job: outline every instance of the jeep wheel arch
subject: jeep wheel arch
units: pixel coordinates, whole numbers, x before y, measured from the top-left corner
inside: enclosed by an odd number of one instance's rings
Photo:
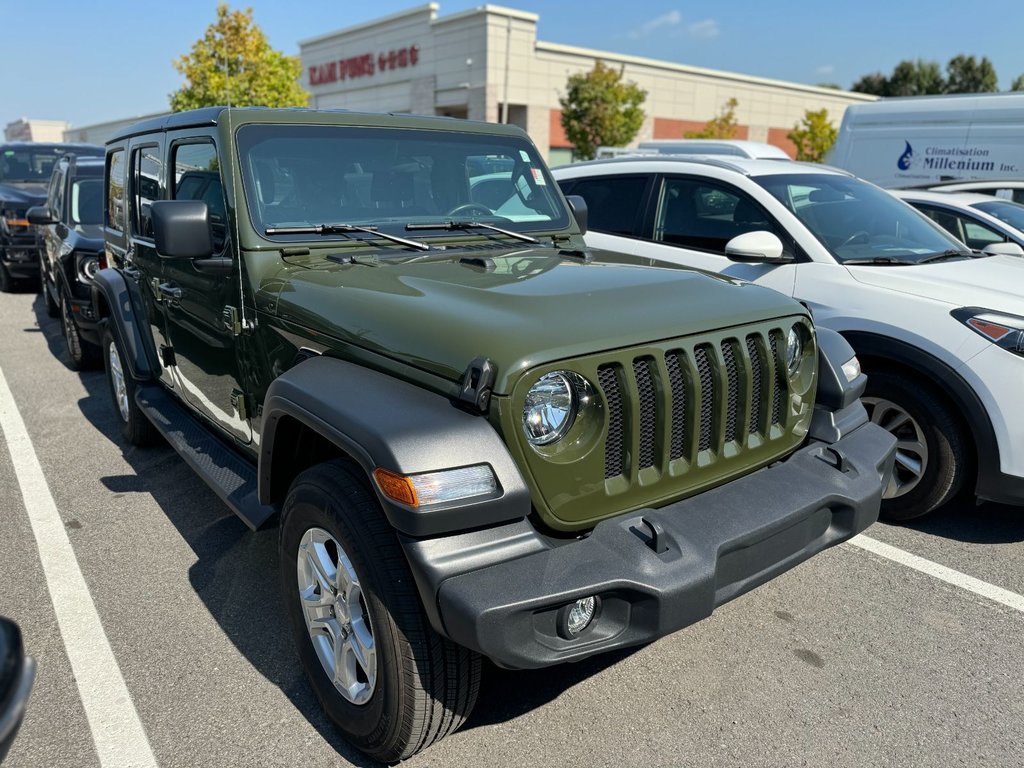
[[[526,517],[532,509],[528,488],[500,436],[485,418],[465,412],[440,395],[352,363],[329,357],[316,357],[301,362],[273,381],[264,400],[259,466],[259,498],[264,505],[281,502],[292,479],[310,463],[323,460],[330,445],[359,465],[368,478],[376,467],[405,475],[484,464],[491,466],[501,493],[495,498],[444,505],[430,510],[420,510],[394,502],[375,489],[391,525],[404,534],[420,537],[502,523]],[[311,436],[320,445],[297,445],[296,435]]]
[[[137,380],[142,381],[152,378],[154,370],[146,354],[146,349],[138,324],[135,320],[128,286],[123,276],[115,269],[103,269],[96,273],[93,284],[93,303],[99,318],[107,323],[120,342],[130,374]]]

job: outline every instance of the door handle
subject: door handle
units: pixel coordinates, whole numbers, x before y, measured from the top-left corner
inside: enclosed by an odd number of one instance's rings
[[[161,283],[158,288],[159,292],[165,297],[175,301],[180,299],[182,296],[182,290],[172,283]]]

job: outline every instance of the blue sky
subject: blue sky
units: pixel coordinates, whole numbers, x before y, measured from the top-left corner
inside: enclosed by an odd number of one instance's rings
[[[923,58],[944,63],[958,53],[986,55],[993,61],[1003,89],[1024,71],[1024,0],[988,0],[984,3],[955,3],[930,0],[770,0],[734,0],[730,3],[681,0],[559,2],[523,0],[501,4],[540,14],[539,37],[544,40],[675,61],[686,64],[806,83],[834,82],[846,87],[868,71],[890,72],[899,60]],[[0,0],[4,28],[0,38],[0,72],[4,73],[5,89],[0,101],[0,127],[20,117],[66,120],[81,125],[164,110],[181,80],[170,62],[187,51],[215,16],[216,0],[121,0],[90,2],[65,0],[28,3]],[[392,0],[359,3],[352,0],[251,0],[256,19],[276,48],[297,54],[299,40],[422,4]],[[481,0],[442,0],[441,15],[483,4]]]

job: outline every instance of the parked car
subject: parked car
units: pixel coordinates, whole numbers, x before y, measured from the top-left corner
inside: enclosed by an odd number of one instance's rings
[[[942,506],[965,487],[981,498],[1024,505],[1024,413],[1019,406],[1019,383],[1024,377],[1024,258],[975,254],[926,217],[882,190],[844,172],[816,165],[737,159],[639,159],[588,162],[556,169],[555,175],[565,194],[582,196],[588,203],[591,247],[622,250],[651,259],[652,265],[670,262],[708,270],[777,289],[810,307],[817,325],[841,332],[856,351],[868,376],[866,403],[873,419],[899,438],[896,469],[883,504],[883,515],[894,521],[918,517]]]
[[[92,303],[92,285],[96,272],[106,266],[102,228],[103,206],[103,158],[79,157],[68,155],[59,160],[53,169],[46,202],[27,211],[29,223],[40,227],[43,241],[40,254],[40,276],[42,291],[49,316],[60,318],[66,346],[73,368],[80,369],[92,368],[100,362],[99,325]]]
[[[988,195],[1020,204],[1024,204],[1024,179],[1002,179],[998,180],[949,181],[926,187],[933,191],[966,192]]]
[[[35,677],[35,662],[32,657],[26,656],[19,627],[11,620],[0,617],[0,764],[4,760],[22,722]]]
[[[351,742],[380,760],[402,760],[459,727],[475,704],[483,655],[508,668],[542,667],[653,640],[703,618],[720,605],[867,527],[875,518],[896,448],[893,437],[869,421],[858,398],[865,384],[852,350],[837,334],[814,328],[805,307],[776,292],[682,269],[596,263],[583,246],[583,200],[569,207],[525,132],[513,126],[411,116],[318,111],[211,108],[168,116],[126,128],[108,142],[105,235],[109,265],[95,277],[96,308],[107,324],[102,347],[113,405],[125,440],[138,446],[162,435],[252,528],[279,514],[280,575],[287,614],[308,681],[327,713]],[[498,210],[469,196],[477,176],[510,173],[516,203],[498,201]],[[224,199],[182,189],[193,171],[218,176]],[[211,226],[213,208],[226,212],[226,239]]]
[[[27,284],[37,283],[39,275],[39,239],[35,228],[27,220],[27,208],[43,203],[47,196],[46,184],[50,180],[53,167],[60,156],[70,152],[85,155],[103,155],[103,147],[84,144],[57,144],[22,142],[0,143],[0,292],[13,291],[19,282]]]
[[[662,154],[681,155],[697,155],[732,156],[736,157],[785,160],[791,159],[784,150],[774,145],[763,142],[733,139],[659,139],[640,142],[637,148],[643,151],[651,151]]]
[[[982,194],[946,192],[932,192],[924,190],[894,190],[892,193],[930,218],[959,240],[975,250],[1019,256],[1024,256],[1024,206]]]

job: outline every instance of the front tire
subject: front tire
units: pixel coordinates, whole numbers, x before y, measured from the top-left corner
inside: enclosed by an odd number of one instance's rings
[[[871,420],[897,437],[897,454],[893,476],[883,495],[880,518],[896,522],[917,518],[936,510],[952,500],[960,491],[970,470],[966,438],[960,425],[944,401],[923,381],[895,372],[869,372],[867,388],[863,401]]]
[[[460,727],[473,708],[480,688],[480,656],[438,635],[430,626],[396,536],[360,474],[344,461],[332,461],[307,470],[294,481],[283,507],[279,537],[280,571],[283,592],[301,662],[311,685],[324,710],[349,741],[375,759],[392,762],[410,757]]]
[[[97,367],[100,359],[100,349],[95,345],[81,338],[81,336],[66,296],[62,294],[59,308],[61,320],[61,326],[65,341],[65,345],[71,362],[71,366],[74,370],[81,371]],[[44,290],[49,298],[49,291],[44,286]]]
[[[110,387],[112,400],[118,419],[122,435],[129,444],[140,447],[152,445],[159,440],[159,433],[139,407],[135,400],[136,383],[130,372],[124,365],[124,353],[108,326],[103,331],[102,352],[107,380]]]
[[[0,261],[0,292],[9,293],[14,291],[15,282],[1,259]]]
[[[40,285],[44,298],[47,315],[51,318],[58,318],[60,315],[60,307],[53,298],[50,288],[50,282],[45,276],[45,272],[43,266],[44,257],[40,256]]]

